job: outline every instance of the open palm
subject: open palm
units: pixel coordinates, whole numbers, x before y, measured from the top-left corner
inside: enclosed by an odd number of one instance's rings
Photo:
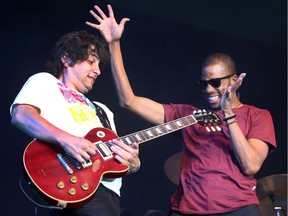
[[[94,7],[99,14],[98,16],[93,10],[90,10],[90,14],[100,23],[98,24],[92,23],[87,21],[86,24],[90,26],[99,30],[106,41],[108,43],[112,42],[112,41],[120,39],[124,30],[124,26],[127,21],[129,21],[129,19],[127,18],[123,18],[119,24],[116,22],[113,11],[111,5],[107,5],[109,14],[108,18],[103,11],[96,4]]]

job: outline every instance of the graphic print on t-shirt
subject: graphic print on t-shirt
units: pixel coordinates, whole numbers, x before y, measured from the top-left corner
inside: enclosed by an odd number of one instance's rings
[[[99,118],[97,117],[95,112],[95,108],[91,102],[87,99],[86,99],[84,95],[80,94],[66,86],[66,85],[62,83],[58,83],[58,86],[60,91],[65,99],[69,105],[69,107],[68,108],[74,120],[77,124],[82,125],[87,127],[91,126],[95,126],[95,122],[100,122]]]

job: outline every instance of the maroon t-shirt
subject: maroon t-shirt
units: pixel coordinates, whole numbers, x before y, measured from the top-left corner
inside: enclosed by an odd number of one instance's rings
[[[187,214],[214,214],[232,211],[244,206],[251,204],[259,204],[256,194],[256,181],[253,176],[247,176],[243,174],[239,165],[233,153],[229,138],[227,126],[224,124],[220,125],[222,131],[208,132],[201,124],[195,124],[173,133],[182,139],[184,144],[182,153],[181,176],[177,191],[173,194],[171,199],[172,209]],[[247,139],[252,138],[258,139],[266,142],[269,146],[270,151],[276,148],[276,144],[274,127],[271,115],[269,111],[251,106],[246,105],[232,110],[236,115],[237,122],[241,129]],[[199,110],[195,107],[190,105],[178,104],[163,104],[165,112],[165,122],[171,121],[181,117],[187,116],[192,114],[194,110]],[[222,119],[224,113],[220,110],[215,112]]]

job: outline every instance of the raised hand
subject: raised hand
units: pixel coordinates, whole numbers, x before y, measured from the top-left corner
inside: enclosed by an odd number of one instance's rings
[[[229,86],[224,92],[221,98],[221,109],[225,111],[226,110],[231,110],[232,108],[232,103],[234,100],[233,96],[234,97],[237,97],[236,91],[242,84],[243,80],[246,75],[246,73],[242,73],[238,78],[233,85]]]
[[[90,10],[90,14],[100,23],[98,24],[97,24],[86,21],[86,24],[91,27],[99,30],[102,35],[105,39],[107,43],[110,43],[115,40],[119,40],[121,37],[124,30],[124,26],[126,22],[130,20],[129,18],[123,18],[120,23],[120,24],[117,23],[115,19],[112,7],[108,4],[107,6],[109,14],[108,18],[103,11],[102,12],[101,8],[96,5],[94,7],[96,11],[97,11],[99,15],[98,15],[92,10]]]

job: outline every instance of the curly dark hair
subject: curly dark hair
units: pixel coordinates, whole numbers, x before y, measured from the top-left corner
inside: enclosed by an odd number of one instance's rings
[[[47,63],[48,71],[56,77],[58,78],[63,72],[64,66],[62,60],[63,56],[69,58],[69,65],[74,66],[78,62],[82,62],[88,59],[88,58],[91,53],[95,53],[98,58],[99,58],[100,62],[100,68],[107,64],[109,57],[109,53],[107,47],[107,45],[103,39],[99,36],[91,34],[84,30],[82,31],[77,31],[71,32],[61,37],[56,43],[52,51],[53,61],[48,61]]]

